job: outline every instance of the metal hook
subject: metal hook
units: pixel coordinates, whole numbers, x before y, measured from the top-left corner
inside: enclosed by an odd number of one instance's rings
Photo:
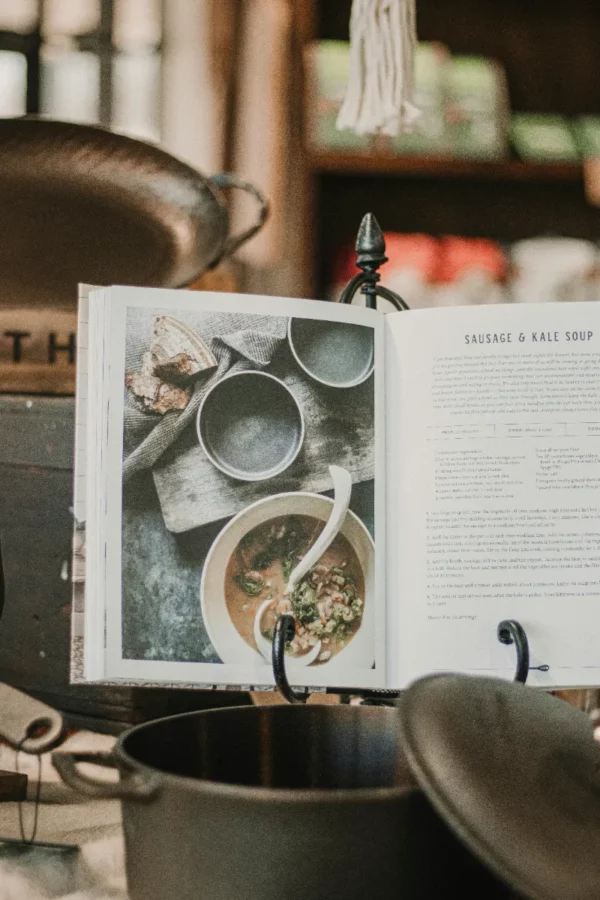
[[[376,219],[372,213],[367,213],[363,218],[357,235],[356,248],[357,259],[356,264],[362,271],[352,278],[343,291],[340,299],[340,303],[350,304],[359,287],[366,298],[366,304],[368,308],[376,308],[376,300],[377,296],[387,299],[400,311],[409,309],[408,305],[398,294],[379,284],[380,276],[379,269],[387,260],[385,253],[385,240],[381,229]]]
[[[538,666],[530,666],[530,659],[528,638],[525,631],[519,622],[515,620],[504,620],[499,623],[497,630],[497,636],[500,643],[509,644],[515,643],[517,655],[517,663],[514,682],[526,683],[528,675],[530,671],[537,671],[548,672],[550,667],[546,664]]]
[[[295,621],[293,616],[289,614],[283,614],[277,618],[274,629],[272,647],[272,663],[275,682],[277,687],[284,698],[290,703],[294,704],[305,703],[309,696],[309,692],[297,693],[291,686],[288,680],[285,667],[285,646],[293,637],[295,633]]]
[[[515,620],[504,620],[499,623],[497,630],[497,637],[500,642],[506,644],[515,644],[517,656],[517,662],[514,680],[516,682],[525,683],[529,673],[530,664],[529,646],[527,636],[523,628],[519,622]]]

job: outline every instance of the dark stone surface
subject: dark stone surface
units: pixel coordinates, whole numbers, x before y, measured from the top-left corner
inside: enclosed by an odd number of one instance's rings
[[[177,536],[167,531],[162,517],[151,474],[145,471],[125,485],[123,501],[123,653],[125,658],[156,660],[220,662],[208,639],[200,613],[200,582],[203,564],[212,543],[224,523],[220,522]]]

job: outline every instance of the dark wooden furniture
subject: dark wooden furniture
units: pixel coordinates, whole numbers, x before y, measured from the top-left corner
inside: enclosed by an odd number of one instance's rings
[[[249,704],[248,693],[236,692],[193,691],[143,688],[69,685],[69,668],[71,601],[70,562],[71,557],[74,406],[73,398],[21,396],[0,396],[0,528],[6,584],[6,601],[0,624],[0,680],[26,691],[64,712],[69,726],[83,726],[116,733],[129,724],[174,713],[216,706]]]
[[[13,772],[9,772],[0,770],[0,802],[7,802],[24,801],[26,798],[28,780],[26,775]]]

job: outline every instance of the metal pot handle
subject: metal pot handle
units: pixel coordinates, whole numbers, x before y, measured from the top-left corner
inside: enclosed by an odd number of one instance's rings
[[[63,733],[63,719],[60,713],[43,703],[4,683],[0,683],[0,736],[16,749],[32,754],[38,754],[49,750],[60,743]]]
[[[212,261],[208,268],[213,269],[225,258],[232,255],[240,246],[256,234],[263,226],[268,217],[269,211],[269,205],[267,200],[261,192],[252,184],[239,179],[234,175],[223,173],[209,177],[207,180],[218,188],[234,188],[242,190],[252,195],[258,203],[258,212],[257,221],[250,227],[238,235],[231,236],[226,240],[220,253],[216,259]]]
[[[87,796],[102,799],[131,799],[141,801],[148,801],[154,798],[160,788],[160,779],[158,775],[147,774],[139,771],[126,773],[119,782],[98,781],[91,777],[80,772],[77,767],[79,763],[89,763],[104,767],[121,769],[119,762],[113,752],[62,752],[53,752],[52,761],[62,780],[71,788]]]

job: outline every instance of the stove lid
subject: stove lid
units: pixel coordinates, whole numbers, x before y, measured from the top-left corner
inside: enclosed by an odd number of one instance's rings
[[[411,769],[441,817],[487,866],[512,887],[533,900],[596,900],[600,895],[600,744],[594,741],[592,724],[585,714],[568,703],[538,689],[493,679],[447,674],[427,677],[414,683],[399,701],[404,747]]]

